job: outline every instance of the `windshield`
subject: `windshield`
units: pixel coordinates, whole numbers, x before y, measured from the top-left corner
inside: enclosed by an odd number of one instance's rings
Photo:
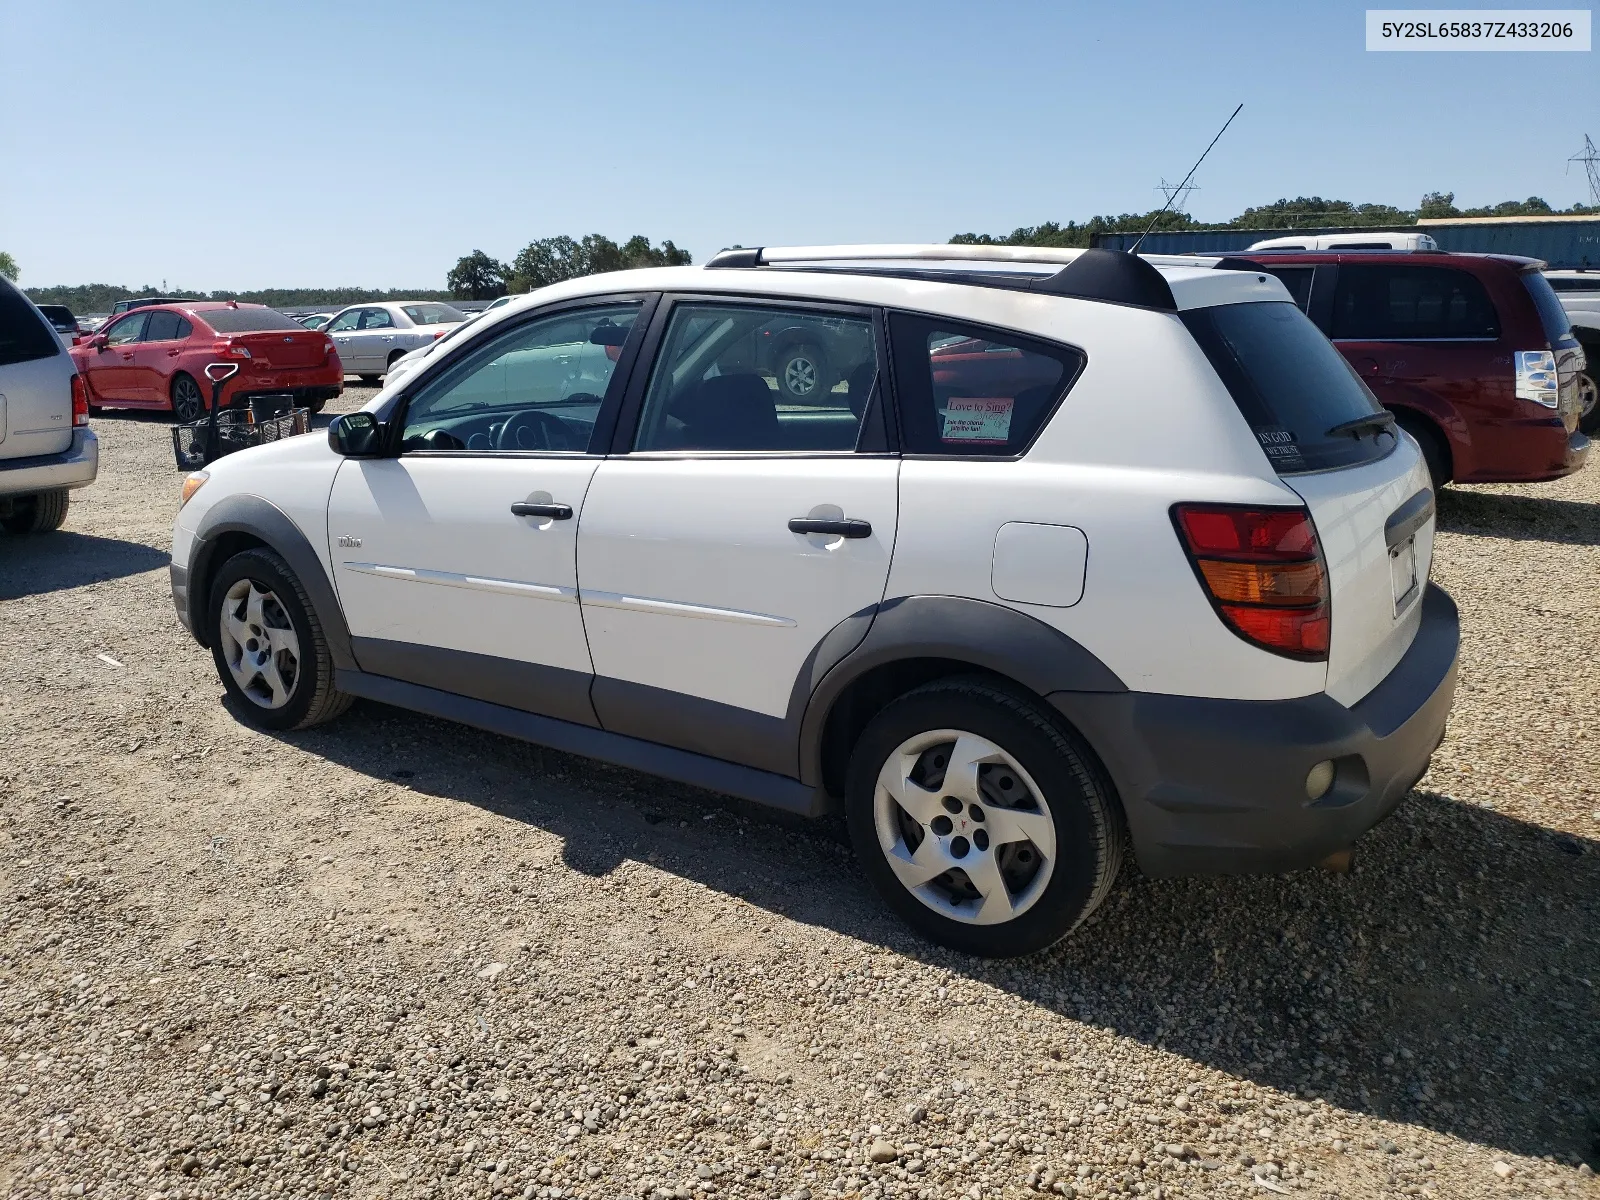
[[[448,305],[439,303],[403,305],[401,310],[414,322],[419,325],[442,324],[454,324],[466,321],[466,314]]]
[[[1570,320],[1549,280],[1537,270],[1523,272],[1522,278],[1539,313],[1542,327],[1552,347],[1565,342],[1570,344],[1574,339]]]
[[[304,328],[292,319],[272,309],[261,306],[241,306],[236,309],[231,308],[204,310],[195,314],[216,332],[229,334],[259,331],[284,330],[303,332]]]
[[[1216,370],[1278,473],[1287,474],[1356,465],[1386,456],[1398,444],[1394,432],[1329,433],[1338,425],[1382,412],[1375,398],[1334,346],[1296,306],[1286,301],[1225,305],[1183,312],[1181,317]]]

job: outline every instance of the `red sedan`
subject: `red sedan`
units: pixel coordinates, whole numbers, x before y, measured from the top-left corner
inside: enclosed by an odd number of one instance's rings
[[[266,306],[231,302],[183,302],[138,309],[124,315],[69,351],[87,383],[90,407],[170,409],[179,423],[198,420],[210,406],[211,386],[203,370],[209,362],[237,362],[241,370],[224,384],[223,406],[239,406],[258,396],[288,397],[294,406],[318,411],[342,390],[344,369],[331,339]]]

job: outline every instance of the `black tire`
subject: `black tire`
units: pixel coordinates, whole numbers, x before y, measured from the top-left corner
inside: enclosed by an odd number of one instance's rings
[[[330,721],[347,710],[354,698],[333,688],[334,669],[326,637],[307,593],[286,562],[276,552],[259,547],[233,556],[222,565],[212,582],[205,627],[219,677],[247,723],[274,730],[302,729]],[[287,701],[280,707],[270,708],[238,684],[225,656],[221,617],[223,604],[231,589],[243,580],[271,594],[294,629],[301,652]]]
[[[307,401],[305,406],[312,415],[320,414],[323,410],[328,400],[325,397]]]
[[[1417,441],[1428,469],[1433,488],[1436,493],[1449,482],[1452,476],[1452,466],[1450,453],[1442,432],[1427,418],[1408,412],[1396,412],[1397,424]]]
[[[775,372],[781,394],[790,402],[804,404],[819,404],[836,382],[831,373],[831,367],[820,348],[813,344],[797,343],[784,348],[777,357]]]
[[[1593,366],[1587,371],[1579,375],[1580,402],[1583,407],[1580,411],[1579,430],[1590,437],[1600,435],[1600,389],[1596,389],[1600,381],[1596,376],[1600,371],[1600,357],[1597,357]],[[1600,348],[1595,353],[1600,356]]]
[[[180,372],[174,376],[170,389],[170,398],[175,423],[183,424],[191,423],[203,418],[207,410],[207,400],[205,394],[196,380],[186,373]]]
[[[1012,957],[1040,951],[1072,932],[1104,901],[1121,866],[1125,837],[1121,816],[1110,785],[1090,750],[1028,698],[982,678],[957,678],[932,682],[891,702],[870,721],[853,750],[847,780],[846,817],[855,852],[868,876],[890,907],[915,929],[937,943],[980,957]],[[941,730],[967,731],[991,742],[1018,763],[1037,785],[1054,829],[1056,854],[1051,873],[1037,899],[1014,918],[998,924],[972,924],[936,911],[913,894],[890,867],[876,824],[877,782],[882,765],[904,744],[921,733]]]
[[[376,386],[380,380],[380,376],[373,374],[363,374],[358,377],[361,384],[365,386]]]
[[[21,535],[50,532],[59,529],[64,522],[69,508],[70,492],[66,488],[15,498],[12,515],[0,521],[0,525],[8,534]]]

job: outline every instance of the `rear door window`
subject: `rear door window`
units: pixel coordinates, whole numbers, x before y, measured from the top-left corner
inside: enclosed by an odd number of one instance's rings
[[[63,352],[61,344],[55,333],[39,316],[24,296],[7,282],[0,279],[0,366],[47,358]]]
[[[1356,465],[1385,457],[1398,443],[1394,432],[1334,433],[1341,424],[1382,411],[1375,398],[1338,351],[1297,307],[1286,302],[1224,305],[1187,311],[1180,316],[1224,383],[1278,473],[1288,474]]]
[[[906,453],[987,457],[1009,457],[1023,454],[1082,368],[1085,356],[1077,349],[942,319],[894,312],[889,321],[903,444]]]
[[[1447,340],[1492,340],[1499,337],[1498,314],[1478,278],[1464,271],[1439,267],[1417,267],[1402,265],[1340,265],[1334,298],[1331,336],[1335,339],[1371,341]]]
[[[167,312],[157,312],[151,314],[142,340],[146,342],[168,341],[176,339],[181,318],[175,313]]]

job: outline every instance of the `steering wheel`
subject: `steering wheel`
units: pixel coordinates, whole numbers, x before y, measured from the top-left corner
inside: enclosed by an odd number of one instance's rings
[[[496,450],[571,450],[569,433],[564,423],[552,414],[538,410],[521,410],[509,417],[499,431],[495,446]]]

